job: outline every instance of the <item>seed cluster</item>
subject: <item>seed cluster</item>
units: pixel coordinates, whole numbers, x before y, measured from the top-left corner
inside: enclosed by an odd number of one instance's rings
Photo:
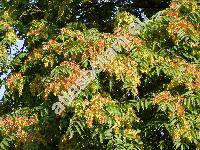
[[[101,39],[101,40],[98,41],[93,43],[91,42],[92,43],[88,43],[88,47],[85,52],[84,51],[82,57],[83,61],[85,59],[89,59],[93,61],[96,61],[98,55],[99,55],[104,51],[105,45],[105,41]]]
[[[107,120],[106,119],[105,113],[103,111],[103,107],[108,104],[109,105],[113,104],[114,103],[111,99],[102,97],[103,96],[98,95],[94,97],[91,101],[92,102],[90,102],[86,100],[85,99],[84,105],[85,109],[83,113],[84,113],[83,115],[86,120],[86,123],[90,128],[93,127],[94,120],[95,120],[100,124],[105,124]]]
[[[168,5],[172,8],[175,8],[177,6],[177,2],[172,2]]]
[[[11,29],[11,28],[10,24],[4,21],[5,20],[0,20],[0,25],[4,27],[6,30]]]
[[[138,138],[137,131],[133,129],[128,128],[124,130],[124,134],[126,138],[135,139],[137,139]]]
[[[41,60],[39,59],[43,58],[43,54],[42,49],[33,49],[35,50],[31,50],[33,51],[29,53],[27,59],[25,60],[25,64],[26,64],[31,61],[36,60]]]
[[[173,139],[176,140],[180,140],[181,138],[185,138],[191,141],[192,141],[192,137],[193,139],[192,134],[191,126],[190,123],[186,120],[184,118],[181,124],[177,124],[173,129],[172,134],[171,134]]]
[[[134,94],[138,94],[137,87],[140,83],[140,79],[138,74],[137,71],[137,63],[131,59],[127,58],[125,59],[113,59],[110,64],[105,65],[105,70],[109,72],[110,74],[114,74],[116,75],[116,79],[118,80],[122,79],[121,80],[126,82],[132,90]]]
[[[173,62],[175,61],[171,62],[170,61],[170,65],[175,69],[180,70],[182,71],[179,71],[171,81],[168,87],[168,88],[172,88],[176,86],[176,85],[183,84],[188,88],[188,89],[193,90],[199,91],[200,89],[200,71],[197,65],[195,64],[189,64],[183,61],[179,62]]]
[[[41,81],[42,81],[42,77],[40,75],[36,75],[35,79],[31,82],[30,86],[30,90],[33,95],[36,95],[34,94],[42,92],[43,88],[43,85]]]
[[[24,81],[23,77],[21,73],[13,73],[9,78],[8,76],[7,82],[8,88],[9,88],[13,91],[18,91],[20,96],[21,94],[22,96],[23,85],[24,87]]]
[[[169,113],[171,117],[175,115],[176,114],[179,117],[184,117],[185,115],[185,109],[183,105],[183,101],[184,97],[180,95],[175,96],[177,97],[172,96],[170,92],[168,91],[164,91],[160,93],[153,98],[153,103],[156,104],[160,105],[164,107],[166,107],[169,102],[172,102],[173,108],[174,108],[176,113],[169,111]]]
[[[36,116],[30,117],[31,118],[27,117],[16,116],[15,118],[8,117],[2,118],[1,117],[0,124],[0,128],[2,128],[2,131],[1,131],[3,135],[7,135],[11,133],[16,132],[16,136],[18,141],[26,141],[26,139],[28,135],[28,133],[22,129],[25,128],[23,127],[30,126],[36,124],[37,124],[38,120]]]
[[[86,124],[89,128],[93,128],[96,124],[97,123],[104,126],[108,126],[109,123],[109,125],[115,135],[117,136],[122,133],[123,137],[123,138],[131,140],[138,139],[139,137],[137,131],[133,129],[133,123],[139,121],[139,118],[136,116],[134,111],[132,107],[130,107],[130,106],[123,110],[125,112],[120,114],[120,110],[117,110],[119,107],[118,103],[114,101],[109,98],[105,98],[99,94],[95,96],[89,101],[89,100],[80,101],[80,102],[77,101],[73,104],[75,104],[75,114],[79,117],[77,118],[82,118],[82,117],[86,120]],[[116,112],[112,112],[114,108]],[[112,121],[112,125],[110,124]]]
[[[4,45],[0,45],[0,58],[1,62],[5,57],[6,59],[7,52],[6,47]]]
[[[173,100],[173,98],[170,92],[168,91],[164,91],[160,93],[154,97],[153,102],[154,104],[158,104],[161,103],[161,102],[166,104],[167,103],[172,100]]]
[[[44,29],[48,27],[44,24],[46,23],[41,22],[37,22],[35,19],[32,23],[33,24],[30,28],[30,30],[27,34],[27,36],[37,36],[41,35]]]
[[[133,43],[138,46],[141,46],[143,42],[139,37],[135,36],[134,36],[132,40],[132,44]]]
[[[182,20],[177,20],[169,23],[169,25],[167,29],[169,33],[172,38],[173,42],[176,44],[178,44],[179,40],[178,42],[179,38],[177,38],[178,32],[181,30],[185,32],[185,33],[189,35],[192,34],[198,34],[193,25],[193,24],[186,19],[180,19]]]
[[[179,12],[176,10],[170,10],[166,12],[166,15],[170,17],[176,18],[176,20],[179,16]]]
[[[62,35],[65,35],[75,38],[80,42],[85,42],[84,34],[78,30],[76,30],[74,31],[68,28],[62,28],[60,31]]]
[[[194,76],[193,77],[193,80],[190,82],[186,81],[188,82],[185,82],[186,86],[190,88],[191,89],[196,90],[200,90],[200,71],[197,65],[192,64],[188,64],[186,67],[185,72],[183,73],[190,75]]]
[[[180,101],[175,101],[174,100],[173,105],[176,110],[177,116],[182,117],[186,116],[185,115],[185,109],[181,101],[179,100]]]
[[[65,61],[61,63],[60,66],[65,66],[71,69],[72,70],[72,74],[69,77],[61,76],[55,79],[56,80],[52,82],[47,84],[45,90],[45,98],[47,99],[48,96],[50,92],[53,92],[54,95],[57,95],[61,92],[59,91],[67,90],[71,85],[75,83],[75,82],[81,75],[81,70],[78,64],[72,61],[71,62],[69,61]]]
[[[54,52],[60,55],[62,52],[62,48],[61,44],[56,41],[56,40],[52,38],[53,39],[50,39],[47,43],[43,45],[42,49],[48,52]]]

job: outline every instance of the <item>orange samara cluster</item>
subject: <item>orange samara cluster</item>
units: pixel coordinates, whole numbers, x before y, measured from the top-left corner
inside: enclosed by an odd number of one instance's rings
[[[94,118],[98,123],[103,124],[107,122],[106,117],[103,111],[103,107],[107,104],[112,104],[114,103],[111,99],[102,97],[103,96],[97,95],[99,96],[95,96],[91,101],[92,102],[90,102],[86,100],[85,100],[84,104],[86,108],[83,115],[86,120],[86,125],[87,123],[88,127],[93,127]]]
[[[113,59],[110,64],[109,64],[105,66],[105,70],[109,72],[111,74],[115,74],[117,79],[119,80],[122,79],[122,80],[125,79],[127,83],[130,83],[131,88],[135,91],[132,93],[136,94],[138,93],[137,88],[137,87],[140,83],[140,79],[137,71],[137,63],[131,59],[127,59],[127,58],[125,59]]]
[[[170,64],[174,69],[178,69],[178,70],[182,69],[183,70],[174,77],[176,78],[173,78],[168,86],[170,88],[172,88],[176,86],[177,82],[179,83],[177,84],[184,84],[188,89],[198,91],[200,90],[200,71],[197,65],[195,64],[190,64],[186,62],[182,61],[176,61],[178,62],[172,61],[174,62],[170,62]]]
[[[183,105],[183,101],[184,97],[179,95],[175,97],[171,95],[172,94],[168,91],[164,91],[160,93],[153,98],[153,103],[155,104],[159,104],[157,105],[162,104],[167,105],[167,103],[172,102],[173,106],[176,111],[177,116],[182,117],[186,116],[185,115],[185,109]],[[171,113],[170,111],[169,113]]]
[[[12,75],[8,77],[7,82],[8,88],[9,88],[13,91],[18,91],[20,96],[22,93],[24,82],[23,77],[21,73],[13,73]]]
[[[167,29],[172,38],[173,42],[176,43],[177,43],[177,39],[178,41],[177,36],[179,31],[181,30],[185,31],[186,34],[192,33],[193,34],[197,34],[197,30],[196,32],[195,28],[191,22],[190,22],[186,19],[182,19],[180,20],[174,21],[169,23],[169,25]]]
[[[68,77],[61,76],[56,79],[52,82],[47,84],[45,90],[45,98],[47,98],[50,92],[53,92],[55,96],[56,95],[60,94],[61,91],[66,90],[79,78],[81,74],[81,70],[79,66],[76,62],[70,61],[65,61],[61,63],[60,66],[64,66],[68,67],[72,70],[72,74]]]
[[[29,126],[37,123],[37,118],[36,116],[30,117],[31,118],[25,116],[25,117],[20,116],[16,116],[16,118],[7,117],[3,118],[0,119],[0,127],[4,128],[4,134],[8,134],[26,126]]]

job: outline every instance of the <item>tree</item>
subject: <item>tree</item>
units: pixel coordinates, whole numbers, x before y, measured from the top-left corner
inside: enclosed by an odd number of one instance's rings
[[[0,66],[1,74],[9,74],[0,82],[6,85],[6,92],[3,98],[3,102],[0,106],[0,149],[121,149],[200,149],[200,77],[199,60],[200,56],[199,49],[199,22],[200,11],[198,2],[194,0],[166,1],[110,1],[91,1],[87,0],[73,1],[48,1],[44,0],[36,1],[1,1],[0,45],[1,49]],[[77,81],[81,77],[88,74],[88,70],[96,70],[91,80],[82,80],[86,86],[80,90],[79,94],[71,101],[66,93],[75,83],[76,88],[81,88]],[[10,53],[8,49],[19,39],[24,39],[24,47],[15,54],[14,58],[9,58]],[[58,102],[62,103],[63,110],[57,115],[52,108]],[[132,10],[139,7],[150,19],[143,21],[143,16],[139,9]],[[112,57],[106,53],[111,46],[114,50]],[[124,42],[119,42],[120,37]],[[97,71],[101,67],[102,71]]]

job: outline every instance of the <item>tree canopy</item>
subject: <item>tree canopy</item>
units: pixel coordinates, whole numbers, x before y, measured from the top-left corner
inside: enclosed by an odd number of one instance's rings
[[[5,85],[6,90],[0,105],[0,149],[92,149],[120,149],[142,149],[146,150],[163,149],[200,149],[200,72],[199,65],[200,53],[199,48],[200,30],[200,12],[198,0],[175,0],[171,1],[165,0],[97,0],[54,0],[50,1],[44,0],[1,0],[0,5],[0,77],[0,85]],[[103,70],[95,76],[71,103],[63,92],[67,91],[82,75],[93,68],[92,63],[97,62],[99,57],[115,43],[120,37],[130,41],[125,45],[116,45],[119,50],[110,62],[103,65]],[[53,104],[59,101],[65,106],[64,111],[58,115],[52,109]],[[20,39],[24,41],[23,46],[11,58],[12,48]],[[97,63],[96,68],[101,67]],[[60,99],[62,95],[64,99]]]

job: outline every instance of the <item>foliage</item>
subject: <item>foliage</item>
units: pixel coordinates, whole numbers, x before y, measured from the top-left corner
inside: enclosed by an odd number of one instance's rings
[[[199,45],[200,34],[199,27],[200,9],[196,0],[186,0],[174,1],[166,8],[154,14],[150,19],[143,22],[129,12],[119,11],[113,23],[113,30],[108,33],[102,32],[94,21],[92,25],[88,22],[80,22],[74,19],[75,7],[80,3],[89,5],[89,1],[35,1],[31,3],[22,1],[3,1],[1,5],[0,36],[0,73],[9,75],[1,82],[6,85],[6,92],[3,98],[3,102],[0,106],[0,149],[121,149],[200,149],[200,77],[199,60],[200,56]],[[104,66],[104,70],[84,89],[64,111],[61,115],[56,115],[52,108],[53,103],[57,102],[62,91],[67,91],[84,72],[92,67],[90,63],[97,61],[97,56],[101,54],[115,42],[119,36],[129,40],[128,45],[119,47],[121,50],[113,60]],[[13,58],[8,57],[12,54],[8,50],[20,38],[24,39],[26,47],[17,53]],[[16,8],[24,8],[20,10]]]

